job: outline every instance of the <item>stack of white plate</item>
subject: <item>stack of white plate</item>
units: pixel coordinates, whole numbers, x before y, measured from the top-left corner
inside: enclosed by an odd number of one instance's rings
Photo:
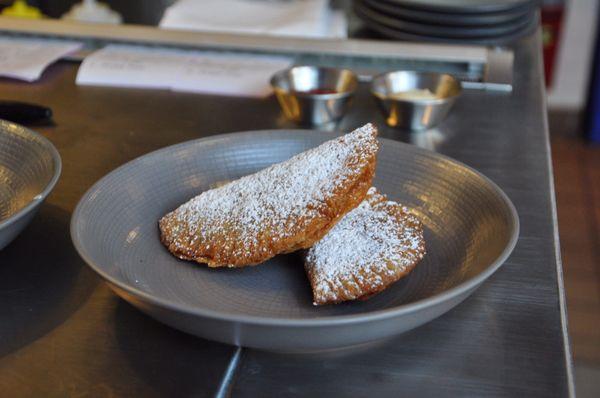
[[[430,41],[460,43],[495,44],[507,44],[534,31],[539,23],[537,13],[538,0],[354,0],[354,9],[356,13],[370,29],[390,38],[411,41]]]

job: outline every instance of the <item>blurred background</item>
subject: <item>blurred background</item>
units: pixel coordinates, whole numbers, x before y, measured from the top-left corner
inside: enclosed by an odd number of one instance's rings
[[[537,18],[535,7],[539,6],[542,25],[549,124],[551,137],[564,276],[567,296],[570,334],[576,369],[578,396],[600,396],[600,289],[600,43],[597,29],[600,4],[597,0],[544,0],[537,2],[520,2],[513,10],[520,25],[511,31],[511,39],[528,32],[530,19]],[[333,7],[350,16],[346,22],[348,31],[353,36],[377,37],[383,40],[423,39],[433,41],[474,42],[466,36],[448,38],[434,32],[423,32],[423,25],[389,17],[397,15],[404,16],[400,7],[386,13],[387,2],[365,1],[333,1]],[[175,18],[176,8],[172,8],[171,21],[163,20],[166,8],[174,6],[175,0],[106,0],[106,4],[121,17],[123,23],[153,25],[183,24],[182,19]],[[28,4],[37,8],[47,17],[58,18],[68,13],[76,2],[67,0],[29,0]],[[484,44],[510,44],[506,36],[490,36]],[[387,29],[390,25],[404,23],[407,29]],[[0,0],[0,9],[12,5],[12,0]]]
[[[600,81],[598,28],[598,11],[600,3],[594,0],[570,0],[561,2],[550,2],[542,8],[543,33],[545,46],[544,53],[550,128],[564,277],[568,307],[570,335],[576,370],[576,383],[579,396],[588,397],[600,396],[600,299],[600,141],[598,92]]]

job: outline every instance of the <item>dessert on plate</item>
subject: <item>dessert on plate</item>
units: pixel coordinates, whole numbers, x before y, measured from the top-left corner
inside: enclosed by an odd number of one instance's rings
[[[362,202],[370,188],[375,169],[378,146],[376,128],[370,123],[357,130],[297,155],[288,160],[200,194],[166,215],[159,222],[161,240],[171,253],[182,259],[205,263],[210,267],[239,267],[261,263],[278,254],[309,248],[329,231],[341,217]]]
[[[372,187],[368,192],[366,199],[356,208],[344,216],[324,237],[308,250],[305,259],[305,269],[313,291],[313,304],[320,305],[358,299],[366,299],[383,290],[410,272],[425,254],[425,248],[422,225],[417,218],[401,205],[388,199]]]

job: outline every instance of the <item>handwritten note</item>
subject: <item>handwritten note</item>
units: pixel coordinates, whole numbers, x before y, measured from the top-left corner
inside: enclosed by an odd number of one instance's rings
[[[81,48],[82,44],[76,42],[44,39],[16,38],[2,37],[0,40],[0,76],[8,77],[31,82],[39,79],[44,70],[51,64],[64,56]]]
[[[182,75],[173,83],[173,89],[177,91],[199,92],[233,96],[242,94],[254,97],[263,97],[271,94],[271,88],[269,82],[271,76],[279,70],[287,68],[291,63],[290,59],[275,57],[264,57],[216,54],[204,53],[206,54],[196,54],[184,64]]]
[[[256,97],[264,97],[270,93],[269,79],[272,74],[289,66],[292,61],[288,58],[280,57],[229,54],[130,46],[112,45],[96,52],[84,60],[78,72],[77,83],[81,85],[98,85],[128,87],[169,89],[177,91]]]
[[[130,46],[109,45],[87,57],[80,66],[76,80],[77,84],[84,85],[92,85],[149,88],[170,89],[177,75],[182,73],[182,65],[187,62],[188,56],[186,52],[174,50],[158,49]]]

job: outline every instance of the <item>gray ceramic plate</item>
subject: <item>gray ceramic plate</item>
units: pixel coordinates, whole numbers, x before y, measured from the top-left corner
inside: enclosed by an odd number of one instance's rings
[[[354,7],[355,12],[368,28],[386,37],[403,41],[409,41],[420,42],[425,41],[430,42],[453,43],[464,43],[484,45],[505,45],[511,43],[520,38],[532,34],[537,28],[539,24],[539,19],[537,15],[529,21],[527,26],[511,33],[497,36],[482,37],[456,38],[410,33],[403,30],[389,27],[372,18],[368,13],[364,13],[362,7]]]
[[[299,254],[279,256],[259,266],[240,269],[209,269],[204,266],[176,259],[160,244],[157,223],[159,218],[190,198],[216,184],[249,174],[333,138],[335,134],[304,130],[288,131],[274,130],[222,135],[180,144],[151,153],[124,165],[100,180],[83,196],[72,218],[71,231],[74,244],[82,257],[120,296],[151,316],[178,329],[206,338],[232,344],[275,350],[316,350],[355,345],[389,337],[418,326],[442,314],[463,300],[503,263],[514,247],[518,233],[518,218],[513,205],[499,188],[479,173],[457,162],[435,153],[382,138],[375,184],[392,199],[400,201],[414,209],[424,224],[428,254],[412,274],[368,301],[313,308],[310,289]]]
[[[483,13],[479,13],[441,12],[410,8],[410,7],[387,0],[362,0],[372,8],[385,13],[390,16],[395,16],[410,21],[431,24],[438,24],[444,26],[458,26],[463,27],[501,24],[510,23],[526,15],[535,11],[534,4],[527,4],[523,6],[503,12]]]
[[[460,12],[465,14],[476,13],[482,13],[503,12],[534,4],[535,6],[540,2],[537,0],[385,0],[406,7],[430,11],[456,13]]]
[[[499,24],[487,24],[483,26],[455,26],[418,22],[407,20],[400,16],[391,14],[385,10],[381,9],[378,5],[374,5],[367,0],[355,0],[354,7],[359,15],[363,15],[376,22],[384,26],[414,34],[435,36],[453,38],[464,38],[495,37],[509,34],[524,28],[529,25],[531,21],[535,16],[533,12],[521,16],[507,23]]]
[[[60,175],[61,169],[61,159],[55,147],[45,138],[39,134],[16,124],[0,120],[0,250],[13,240],[25,227],[31,220],[44,200],[54,187]]]

